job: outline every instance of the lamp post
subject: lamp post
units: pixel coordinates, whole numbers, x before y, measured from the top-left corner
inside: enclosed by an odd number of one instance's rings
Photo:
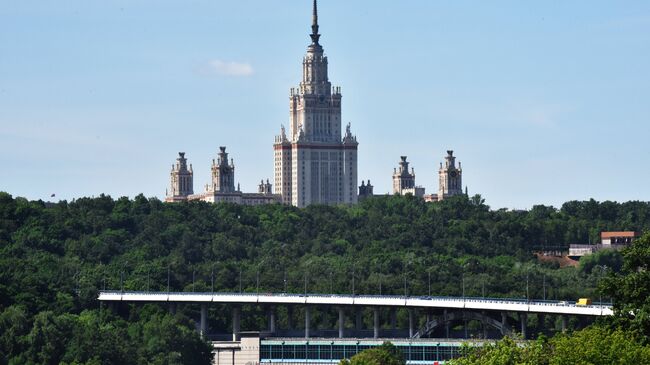
[[[527,268],[526,277],[526,297],[527,303],[529,300],[529,272]]]
[[[330,289],[330,294],[334,294],[333,287],[333,273],[331,269],[329,272]]]
[[[167,292],[169,295],[170,291],[170,265],[168,265],[167,276]]]
[[[284,293],[287,293],[287,272],[285,267],[284,272],[283,282],[284,286]]]
[[[404,285],[404,297],[406,298],[408,293],[407,282],[407,263],[408,262],[404,261],[403,266]]]

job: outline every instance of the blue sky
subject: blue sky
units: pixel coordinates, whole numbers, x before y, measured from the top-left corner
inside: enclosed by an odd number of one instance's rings
[[[366,1],[320,0],[321,41],[329,58],[331,82],[342,87],[344,122],[350,122],[359,140],[359,180],[371,178],[377,193],[389,192],[392,172],[401,155],[407,155],[416,171],[416,182],[431,192],[437,188],[437,168],[447,149],[453,149],[464,167],[464,181],[471,194],[481,193],[493,208],[527,208],[535,204],[561,205],[566,200],[650,200],[650,71],[650,1]],[[165,196],[170,167],[179,151],[185,151],[195,170],[195,192],[209,181],[209,167],[220,145],[226,145],[236,163],[236,179],[245,191],[254,191],[260,179],[273,177],[272,141],[281,124],[288,124],[288,91],[301,80],[301,60],[309,43],[311,0],[165,1],[56,1],[6,0],[0,8],[0,190],[32,199],[69,199],[106,193],[115,196]]]

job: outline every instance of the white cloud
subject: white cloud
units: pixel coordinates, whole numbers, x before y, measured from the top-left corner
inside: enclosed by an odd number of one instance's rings
[[[243,77],[252,75],[254,73],[254,69],[250,64],[231,61],[225,61],[217,59],[209,62],[209,66],[211,71],[221,75],[232,76],[241,76]]]

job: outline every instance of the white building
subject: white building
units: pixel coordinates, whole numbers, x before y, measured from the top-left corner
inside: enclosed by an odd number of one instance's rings
[[[316,203],[325,204],[353,204],[357,202],[357,139],[352,135],[349,123],[342,138],[341,97],[341,87],[332,87],[328,77],[328,60],[319,41],[317,7],[316,0],[314,0],[312,26],[311,43],[303,60],[302,81],[297,88],[291,88],[289,101],[290,113],[288,134],[283,125],[280,135],[275,138],[274,149],[275,193],[281,196],[283,203],[301,207]]]

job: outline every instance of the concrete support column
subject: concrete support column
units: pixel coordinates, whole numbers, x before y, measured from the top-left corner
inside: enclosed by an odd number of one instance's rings
[[[482,311],[483,321],[482,319],[481,323],[483,334],[483,338],[486,339],[487,337],[487,322],[486,318],[487,316],[485,312],[486,311]]]
[[[240,307],[236,306],[233,309],[232,327],[233,335],[233,341],[237,341],[239,336],[240,330],[240,321],[241,311]]]
[[[310,336],[310,308],[311,307],[307,306],[305,308],[305,337],[307,340]]]
[[[338,327],[338,336],[339,338],[343,338],[344,336],[344,331],[345,319],[344,310],[343,308],[339,308],[338,310],[339,314]]]
[[[293,322],[293,306],[289,305],[287,308],[287,324],[288,330],[293,330],[294,327]]]
[[[562,332],[566,332],[568,325],[568,319],[566,315],[561,315],[561,326]]]
[[[519,314],[521,325],[521,330],[522,338],[525,339],[527,338],[527,313],[521,313]]]
[[[376,308],[373,308],[374,321],[373,322],[373,337],[375,338],[379,338],[379,308],[375,307]]]
[[[414,310],[412,309],[408,309],[409,330],[409,338],[411,338],[413,337],[415,332],[414,329]]]
[[[357,308],[355,314],[355,329],[358,331],[362,329],[362,310]]]
[[[445,327],[445,334],[446,338],[450,338],[450,328],[447,309],[444,309],[443,315]]]
[[[274,333],[276,332],[276,323],[275,308],[271,307],[268,310],[268,326],[269,332],[273,334]]]
[[[200,334],[203,339],[207,334],[207,304],[201,304],[201,308],[200,313],[201,316],[200,321]]]
[[[176,313],[176,309],[177,309],[176,303],[172,303],[174,302],[170,303],[169,304],[169,313],[173,315],[177,314]]]
[[[507,312],[501,312],[501,325],[502,323],[501,334],[504,335],[505,335],[507,330],[509,327],[508,320],[508,316]]]
[[[396,307],[395,309],[394,307],[390,309],[390,316],[391,328],[393,332],[396,331],[397,325],[397,318]]]

